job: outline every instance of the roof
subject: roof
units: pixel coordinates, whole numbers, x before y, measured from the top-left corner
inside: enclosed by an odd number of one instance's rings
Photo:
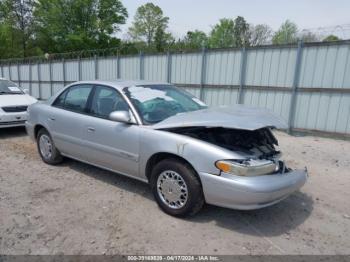
[[[114,87],[121,90],[122,89],[126,87],[141,85],[169,85],[169,83],[165,82],[160,82],[141,80],[125,80],[120,79],[116,80],[100,80],[82,81],[74,82],[73,84],[98,84],[113,86]]]

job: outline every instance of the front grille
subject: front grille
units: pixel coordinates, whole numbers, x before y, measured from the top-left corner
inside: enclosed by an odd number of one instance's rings
[[[7,107],[2,107],[2,110],[5,112],[11,113],[18,112],[23,112],[27,111],[28,106],[9,106]]]
[[[0,126],[7,125],[11,125],[24,124],[25,122],[25,120],[21,120],[23,121],[18,121],[4,122],[0,122]]]

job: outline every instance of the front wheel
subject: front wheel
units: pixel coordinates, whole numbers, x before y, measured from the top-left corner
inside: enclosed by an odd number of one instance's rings
[[[204,203],[204,199],[200,181],[196,173],[190,165],[177,159],[166,159],[156,164],[152,171],[151,182],[152,191],[157,202],[161,209],[167,213],[174,216],[184,216],[196,214],[202,207]]]
[[[62,155],[60,153],[56,148],[52,139],[50,135],[46,130],[42,128],[38,133],[37,138],[37,145],[39,153],[41,157],[44,162],[51,165],[55,165],[61,163],[63,159]]]

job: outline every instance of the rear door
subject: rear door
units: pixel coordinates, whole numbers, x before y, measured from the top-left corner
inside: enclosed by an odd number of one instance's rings
[[[92,93],[93,85],[87,84],[79,84],[70,87],[59,96],[54,102],[48,115],[49,130],[51,134],[56,146],[62,153],[75,158],[86,160],[88,155],[88,152],[84,143],[86,136],[84,125],[86,118],[90,118],[87,114],[88,101]]]

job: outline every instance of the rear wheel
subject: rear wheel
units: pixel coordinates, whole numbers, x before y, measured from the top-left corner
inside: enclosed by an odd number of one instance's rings
[[[37,139],[37,145],[39,153],[41,157],[44,162],[51,165],[55,165],[61,163],[63,159],[62,155],[60,153],[56,148],[52,139],[50,135],[47,131],[47,130],[43,128],[38,132]]]
[[[157,202],[161,209],[167,213],[174,216],[181,216],[194,215],[202,208],[204,201],[201,184],[196,173],[190,165],[183,161],[181,161],[175,158],[163,160],[155,165],[152,171],[151,178],[151,183],[152,191]]]

